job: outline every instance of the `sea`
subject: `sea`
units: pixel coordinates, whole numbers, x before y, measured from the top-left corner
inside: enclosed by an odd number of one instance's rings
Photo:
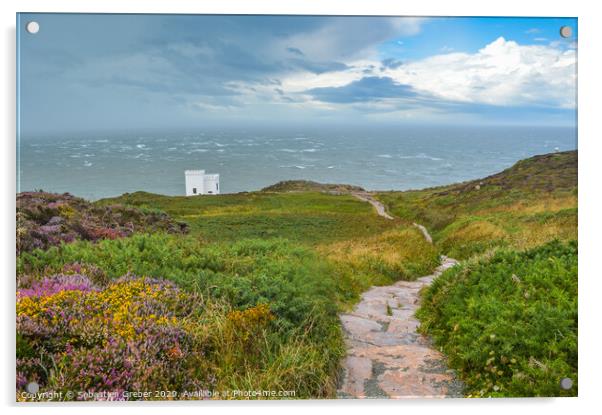
[[[534,155],[577,149],[577,129],[567,127],[481,126],[381,126],[353,127],[338,126],[334,127],[303,127],[203,128],[173,131],[138,131],[28,135],[19,136],[17,147],[17,191],[42,190],[61,193],[66,192],[91,200],[120,195],[127,192],[143,191],[167,195],[185,195],[184,171],[188,169],[202,169],[209,173],[219,173],[222,193],[254,191],[283,180],[303,179],[326,183],[340,183],[357,185],[369,190],[402,190],[426,188],[485,177],[512,166],[517,161]]]

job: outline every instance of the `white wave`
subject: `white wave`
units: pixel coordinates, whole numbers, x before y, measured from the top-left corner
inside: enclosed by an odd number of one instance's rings
[[[424,153],[418,153],[420,154],[409,156],[400,156],[397,158],[404,159],[426,159],[434,161],[439,161],[444,160],[441,158],[430,156]]]
[[[277,167],[282,168],[290,168],[301,169],[305,169],[309,167],[313,167],[313,165],[280,165]]]
[[[298,151],[293,149],[283,148],[285,149],[280,149],[277,151],[292,153],[297,153]]]
[[[302,152],[308,152],[312,153],[318,151],[318,149],[314,148],[311,148],[307,149],[303,149]]]
[[[388,154],[381,154],[376,157],[385,158],[392,158],[392,155]]]

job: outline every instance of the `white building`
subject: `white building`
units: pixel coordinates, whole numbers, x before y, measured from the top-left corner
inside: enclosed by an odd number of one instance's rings
[[[219,183],[219,174],[205,174],[205,170],[185,170],[186,196],[190,196],[214,194],[220,194]]]

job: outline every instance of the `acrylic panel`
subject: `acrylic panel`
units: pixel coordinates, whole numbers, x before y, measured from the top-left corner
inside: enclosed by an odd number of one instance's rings
[[[264,399],[316,399],[577,396],[577,18],[100,14],[21,13],[17,15],[17,150],[16,401]]]

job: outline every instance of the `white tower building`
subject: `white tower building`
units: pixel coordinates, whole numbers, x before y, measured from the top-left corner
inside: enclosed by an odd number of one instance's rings
[[[219,183],[219,174],[205,174],[205,170],[186,170],[185,174],[186,196],[190,196],[214,194],[220,194]]]

